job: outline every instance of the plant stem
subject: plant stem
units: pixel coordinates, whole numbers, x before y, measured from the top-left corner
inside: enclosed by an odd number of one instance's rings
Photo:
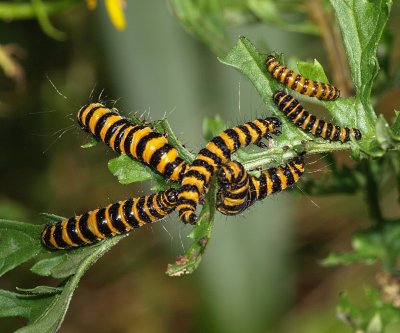
[[[24,20],[29,19],[36,18],[37,12],[33,3],[24,3],[6,2],[2,2],[0,5],[0,19],[5,20]],[[80,0],[60,0],[58,1],[51,1],[45,2],[43,1],[41,5],[43,9],[48,15],[51,14],[63,11],[82,1]]]

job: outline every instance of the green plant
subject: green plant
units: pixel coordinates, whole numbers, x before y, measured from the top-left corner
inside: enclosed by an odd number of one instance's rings
[[[384,174],[394,177],[400,190],[400,115],[395,111],[390,126],[383,116],[376,114],[371,99],[372,88],[379,71],[377,53],[378,45],[389,17],[392,2],[388,0],[367,1],[345,0],[330,0],[330,5],[335,13],[342,36],[347,57],[352,81],[356,92],[355,96],[322,103],[338,124],[361,129],[363,141],[343,144],[317,140],[292,126],[280,113],[274,105],[271,96],[281,86],[264,71],[265,56],[242,36],[226,55],[220,58],[221,62],[242,72],[253,84],[267,108],[282,120],[285,130],[275,141],[271,149],[248,153],[240,152],[236,157],[250,170],[266,164],[279,164],[303,151],[308,155],[350,150],[354,159],[359,162],[352,168],[338,167],[331,155],[331,176],[329,182],[322,184],[310,180],[306,185],[309,192],[316,195],[331,193],[362,193],[370,212],[371,227],[353,236],[353,251],[348,253],[332,254],[323,261],[324,265],[346,265],[354,263],[381,262],[383,271],[391,277],[398,272],[397,264],[400,244],[400,217],[390,220],[384,217],[380,205],[379,190]],[[0,316],[25,316],[30,323],[17,332],[54,332],[60,327],[70,301],[80,279],[89,267],[124,236],[119,236],[89,247],[69,252],[49,252],[40,245],[39,236],[42,227],[20,222],[1,220],[0,225],[0,276],[34,258],[36,262],[31,269],[33,273],[62,280],[58,287],[39,286],[32,289],[20,289],[16,292],[0,291]],[[224,8],[217,1],[201,1],[201,6],[185,1],[169,1],[185,26],[211,46],[216,52],[221,53],[230,46],[224,27],[233,15],[218,15]],[[400,310],[388,300],[382,300],[376,291],[368,292],[368,312],[353,304],[343,295],[338,308],[339,317],[361,332],[383,332],[385,325],[400,318]],[[189,249],[167,268],[167,275],[176,276],[193,272],[198,267],[211,235],[215,211],[215,198],[216,184],[212,183],[197,224],[189,236],[193,241]],[[278,22],[286,28],[295,30],[297,26],[276,18],[283,9],[273,1],[248,1],[243,3],[232,4],[224,13],[236,13],[235,17],[241,24],[259,20],[267,22]],[[124,184],[152,179],[156,179],[154,190],[163,189],[171,185],[149,168],[124,156],[109,161],[109,169]],[[179,151],[182,157],[191,162],[193,157],[176,138],[167,121],[163,120],[154,124],[156,130],[168,134],[169,140]],[[327,81],[323,68],[318,62],[311,63],[299,62],[298,69],[301,74],[316,80]],[[204,137],[208,139],[225,127],[224,122],[219,118],[205,120]],[[309,33],[318,33],[317,27],[306,19],[296,25]],[[199,18],[201,13],[211,18],[206,31]],[[388,79],[376,82],[375,91],[383,90]],[[61,218],[57,216],[45,215],[52,222]],[[279,2],[289,6],[289,1]],[[268,15],[272,9],[276,15]]]

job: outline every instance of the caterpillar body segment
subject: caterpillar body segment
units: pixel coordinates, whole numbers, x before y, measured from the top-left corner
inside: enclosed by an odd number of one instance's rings
[[[185,223],[195,224],[196,220],[195,210],[198,202],[202,194],[207,191],[212,176],[222,164],[227,162],[231,159],[231,154],[240,148],[245,147],[251,144],[260,144],[261,138],[270,138],[272,134],[279,134],[280,122],[277,118],[271,117],[270,118],[258,119],[226,130],[219,135],[210,140],[205,147],[200,151],[191,165],[186,172],[181,182],[182,186],[178,198],[178,212],[181,220]]]
[[[106,207],[90,211],[81,215],[59,221],[54,224],[46,225],[41,234],[41,242],[46,247],[54,250],[71,249],[89,245],[118,234],[123,234],[128,232],[135,228],[139,228],[146,224],[156,222],[172,212],[176,208],[177,200],[178,190],[174,189],[169,189],[148,196],[144,196],[117,202]]]
[[[342,143],[350,141],[350,136],[352,136],[357,140],[361,140],[362,136],[361,132],[358,129],[354,128],[341,127],[317,118],[315,115],[311,114],[303,108],[301,104],[293,97],[283,91],[278,91],[273,94],[273,99],[275,103],[291,122],[304,131],[313,134],[314,136],[322,138],[329,141],[339,141]]]
[[[250,176],[243,166],[243,165],[235,161],[225,165],[219,170],[228,169],[230,171],[222,171],[218,172],[218,180],[220,184],[224,184],[220,188],[217,195],[217,210],[225,215],[237,215],[252,205],[257,201],[265,198],[270,195],[277,193],[286,189],[297,183],[299,179],[304,172],[304,159],[302,155],[294,158],[283,166],[272,167],[262,171],[260,177]],[[241,184],[232,182],[230,176],[232,172],[241,176]],[[240,196],[236,195],[240,192]]]
[[[133,124],[112,110],[99,103],[92,103],[81,108],[78,113],[77,120],[81,128],[90,133],[106,144],[113,150],[118,153],[123,153],[127,155],[131,158],[139,160],[152,167],[162,174],[172,180],[177,181],[181,180],[188,166],[184,160],[179,156],[177,150],[169,144],[166,137],[159,133],[153,131],[150,127],[140,124]]]
[[[217,210],[226,215],[237,215],[247,208],[249,201],[249,176],[242,164],[236,161],[231,161],[221,166],[217,174],[219,189],[217,195]]]
[[[299,74],[298,74],[279,63],[276,58],[271,55],[266,58],[266,70],[275,78],[280,82],[289,88],[294,90],[299,93],[312,97],[315,97],[321,100],[333,100],[337,99],[340,95],[339,89],[334,86],[330,84],[315,81],[305,78]]]

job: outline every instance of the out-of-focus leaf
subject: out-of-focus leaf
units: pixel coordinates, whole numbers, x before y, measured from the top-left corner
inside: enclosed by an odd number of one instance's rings
[[[228,50],[230,43],[225,26],[222,3],[218,1],[210,0],[199,0],[195,1],[191,0],[169,0],[168,2],[172,10],[182,24],[186,29],[208,45],[216,54],[223,54]]]
[[[339,319],[353,328],[355,332],[378,333],[382,333],[387,325],[391,323],[398,322],[400,317],[400,310],[387,303],[383,302],[380,294],[378,290],[369,288],[365,290],[365,299],[361,305],[358,305],[349,300],[347,293],[341,295],[339,304],[336,309],[337,315]]]
[[[322,264],[326,266],[343,265],[348,265],[356,262],[360,262],[370,264],[378,260],[380,261],[387,271],[391,272],[396,270],[396,264],[398,255],[400,252],[400,222],[391,222],[386,224],[379,228],[375,228],[357,233],[352,237],[352,245],[353,251],[340,253],[332,253],[322,261]]]
[[[203,121],[203,137],[208,141],[226,129],[227,127],[225,123],[222,118],[218,115],[217,115],[213,117],[205,117]]]
[[[373,82],[379,70],[379,66],[377,58],[377,50],[379,41],[389,16],[392,0],[378,0],[374,1],[366,0],[329,0],[335,12],[338,23],[341,31],[348,60],[353,83],[358,97],[362,104],[369,123],[370,130],[375,122],[376,116],[370,102],[370,96]]]
[[[392,127],[392,132],[393,130],[394,135],[400,137],[400,112],[396,110],[395,111],[395,116]]]
[[[10,220],[0,220],[0,276],[25,262],[43,252],[45,252],[40,242],[40,232],[43,227],[39,226]]]
[[[263,0],[248,0],[248,6],[254,14],[261,20],[267,23],[271,23],[284,29],[289,31],[293,31],[297,33],[306,33],[315,35],[319,35],[319,29],[308,17],[308,15],[303,15],[302,19],[297,20],[297,22],[294,22],[293,18],[287,20],[287,12],[290,11],[294,14],[299,14],[296,16],[301,16],[301,7],[304,8],[304,3],[297,6],[295,2],[285,3],[285,1]]]

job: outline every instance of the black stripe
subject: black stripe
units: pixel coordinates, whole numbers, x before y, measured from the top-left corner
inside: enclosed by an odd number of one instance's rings
[[[61,222],[59,222],[55,224],[55,229],[53,233],[53,236],[56,243],[59,247],[65,249],[73,247],[62,239],[62,227]]]
[[[124,216],[127,222],[134,228],[138,228],[139,226],[138,221],[132,210],[133,204],[133,199],[129,199],[128,201],[127,199],[123,205],[123,208]]]
[[[272,193],[274,193],[278,192],[282,190],[281,180],[276,168],[270,168],[268,171],[269,174],[271,178],[273,184],[272,187]]]
[[[257,198],[257,200],[261,200],[265,198],[267,195],[267,187],[268,181],[266,176],[266,172],[263,172],[258,180],[259,180],[259,189],[258,187],[259,192]]]
[[[295,183],[295,180],[291,170],[289,166],[287,164],[286,166],[282,168],[282,170],[286,178],[287,188]]]
[[[125,119],[122,119],[117,121],[112,125],[110,127],[106,133],[105,137],[104,138],[104,142],[110,147],[117,152],[120,153],[119,144],[125,130],[131,126],[131,125],[126,123]],[[114,147],[110,146],[110,141],[113,136],[117,131],[117,133],[114,142]]]
[[[308,117],[309,113],[305,110],[304,110],[300,118],[296,123],[297,126],[301,127],[303,124],[306,118]]]
[[[291,78],[294,73],[292,70],[289,70],[288,73],[285,78],[283,82],[282,83],[287,86],[288,86],[288,83],[290,76]]]
[[[83,245],[87,243],[79,236],[79,235],[76,228],[76,217],[73,217],[68,220],[66,227],[68,236],[69,236],[73,243],[77,244],[78,245]]]
[[[140,197],[135,202],[136,209],[138,213],[138,218],[146,223],[151,223],[152,221],[151,217],[146,213],[145,208],[146,203],[145,198],[146,197]]]
[[[234,128],[234,130],[236,130],[240,131],[244,134],[246,139],[245,140],[245,145],[248,146],[251,142],[251,137],[250,132],[247,127],[243,125],[240,125]]]
[[[229,129],[224,131],[232,140],[234,143],[234,151],[235,151],[240,148],[240,142],[238,133],[233,129]]]
[[[203,182],[206,183],[206,176],[197,170],[190,170],[184,175],[187,177],[191,177],[195,178],[195,179]],[[209,173],[208,171],[207,173]],[[211,175],[210,176],[211,178]]]
[[[197,159],[193,162],[192,166],[199,166],[204,168],[211,174],[213,174],[215,171],[215,167],[214,167],[207,162],[203,160],[199,159]],[[201,154],[205,156],[207,155],[202,154],[200,150],[200,152]],[[214,158],[213,160],[215,161]],[[213,155],[215,155],[214,153]],[[208,155],[207,157],[209,157]]]
[[[198,154],[198,155],[202,155],[213,160],[215,164],[215,167],[214,166],[210,166],[214,168],[213,169],[212,173],[216,172],[215,171],[215,169],[218,165],[221,165],[222,161],[220,157],[219,157],[214,153],[208,149],[206,148],[202,148]],[[197,159],[193,161],[192,166],[194,166],[198,165],[198,163],[199,159]]]
[[[101,138],[100,135],[101,130],[104,126],[107,121],[108,118],[114,115],[116,115],[117,114],[113,112],[110,112],[103,114],[98,120],[95,126],[94,135],[99,138]]]
[[[156,132],[151,132],[149,133],[140,139],[136,146],[136,155],[139,157],[137,158],[143,160],[143,158],[144,152],[150,147],[146,147],[148,142],[152,140],[152,139],[156,139],[164,136]]]
[[[286,116],[292,121],[292,122],[298,126],[300,126],[296,124],[298,123],[294,121],[298,116],[300,113],[307,112],[308,114],[308,112],[304,110],[304,108],[300,105],[289,115]]]
[[[96,110],[105,107],[101,105],[102,106],[97,106],[91,109],[87,114],[84,123],[82,118],[82,116],[80,120],[83,125],[83,126],[86,131],[90,132],[89,125],[90,120]]]
[[[212,142],[221,150],[223,155],[225,158],[226,159],[230,159],[231,155],[231,152],[228,147],[225,141],[219,136],[215,137],[210,141]]]
[[[181,170],[179,176],[181,179],[181,172],[183,177],[183,171],[185,163],[180,157],[177,157],[173,162],[167,163],[166,167],[165,165],[164,175],[168,178],[172,175],[177,167],[181,165]],[[170,148],[174,149],[173,147]],[[158,152],[157,150],[156,154]]]
[[[154,201],[154,197],[156,197],[156,202],[158,194],[153,194],[149,196],[147,200],[148,205],[147,205],[150,212],[152,216],[154,216],[157,220],[162,218],[166,215],[164,214],[160,214],[155,207],[153,201]],[[164,213],[164,207],[161,207],[161,209]]]
[[[249,199],[247,204],[249,205],[253,204],[253,202],[257,200],[257,194],[255,182],[255,178],[253,176],[251,179],[250,177],[249,188]]]
[[[341,134],[342,127],[341,129],[341,127],[336,125],[335,128],[335,133],[333,139],[333,141],[338,141]]]
[[[128,130],[130,132],[126,135],[123,148],[125,154],[130,157],[133,158],[137,158],[131,152],[130,148],[132,144],[134,132],[135,133],[145,127],[141,125],[133,125],[135,126],[131,126]]]
[[[165,145],[158,149],[152,154],[149,164],[155,168],[157,168],[158,165],[161,161],[164,155],[165,155],[170,151],[174,149],[172,146],[166,143]],[[167,165],[170,164],[169,162]],[[170,176],[169,174],[168,177]]]
[[[44,231],[42,233],[42,240],[43,244],[50,248],[55,249],[55,247],[50,243],[51,229],[52,225],[51,224],[47,224],[45,227]]]
[[[261,130],[254,122],[248,122],[245,124],[248,124],[251,128],[257,132],[257,136],[255,139],[254,136],[252,141],[258,141],[262,138],[263,134],[262,128]],[[264,120],[262,119],[256,119],[262,123],[264,123]]]
[[[332,132],[333,128],[333,125],[331,123],[327,123],[327,129],[325,133],[325,138],[329,140],[330,140],[330,136]]]
[[[110,206],[109,210],[109,214],[111,222],[115,229],[116,229],[121,233],[125,233],[126,231],[126,226],[122,221],[122,219],[119,213],[120,203],[117,202]]]
[[[317,121],[319,121],[318,125],[315,131],[315,133],[312,133],[318,137],[322,135],[321,134],[323,128],[325,124],[325,121],[320,119]]]
[[[315,115],[311,115],[310,118],[310,120],[308,124],[307,125],[305,130],[309,132],[310,132],[313,127],[314,124],[316,120],[317,119]]]
[[[98,240],[96,236],[91,231],[88,226],[88,223],[89,213],[86,213],[80,216],[82,217],[77,217],[78,220],[79,218],[79,229],[82,235],[91,243],[97,242]]]
[[[113,234],[111,229],[109,228],[108,221],[105,214],[106,212],[106,208],[100,208],[96,214],[96,220],[98,229],[100,233],[107,237],[109,237]]]

